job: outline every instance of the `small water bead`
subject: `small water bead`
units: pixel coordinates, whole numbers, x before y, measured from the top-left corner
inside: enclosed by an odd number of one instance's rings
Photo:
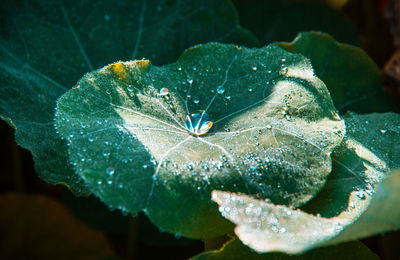
[[[102,181],[100,180],[96,182],[98,183],[96,184],[101,185],[102,183]]]
[[[182,67],[178,67],[177,69],[178,71],[182,71]]]
[[[112,180],[108,180],[107,183],[107,184],[111,185],[109,184],[112,184]]]
[[[257,67],[255,66],[253,66],[252,69],[253,71],[257,71]]]
[[[384,134],[388,131],[386,129],[382,129],[379,131],[383,134]]]
[[[95,141],[94,140],[94,138],[92,137],[88,137],[88,141],[91,142]]]
[[[223,94],[225,92],[225,88],[224,87],[220,87],[217,89],[217,93],[219,94]]]
[[[248,91],[251,92],[254,90],[251,88],[249,88]]]
[[[286,61],[286,58],[282,58],[281,61],[284,62]]]
[[[112,176],[115,172],[116,171],[112,168],[110,167],[106,169],[106,174]]]
[[[206,134],[211,128],[213,126],[213,122],[210,119],[208,114],[204,112],[200,113],[195,113],[187,116],[185,122],[185,126],[188,131],[193,135],[198,136]]]
[[[104,15],[104,19],[107,21],[111,20],[110,19],[110,16],[108,15]]]
[[[102,153],[103,156],[106,157],[110,156],[110,154],[111,154],[109,150],[104,150]]]
[[[230,100],[231,98],[231,96],[225,96],[225,99]]]
[[[159,92],[159,95],[162,96],[167,96],[169,94],[169,90],[166,88],[161,88]]]
[[[191,84],[193,83],[193,79],[191,79],[187,80],[188,83]]]
[[[197,99],[196,98],[193,102],[196,104],[198,104],[200,101]]]

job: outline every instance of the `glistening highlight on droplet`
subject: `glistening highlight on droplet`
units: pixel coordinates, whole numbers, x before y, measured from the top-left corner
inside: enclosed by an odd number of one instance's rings
[[[209,115],[205,112],[201,112],[203,113],[195,113],[187,116],[185,122],[185,126],[188,131],[193,135],[198,136],[206,134],[211,128],[213,126],[213,122],[211,121],[210,120]]]

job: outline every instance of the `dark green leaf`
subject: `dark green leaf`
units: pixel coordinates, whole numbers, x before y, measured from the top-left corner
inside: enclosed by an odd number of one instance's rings
[[[338,259],[345,260],[361,259],[366,260],[379,259],[379,257],[366,247],[363,243],[356,241],[334,246],[323,248],[319,248],[300,255],[288,255],[280,253],[259,254],[259,253],[253,251],[241,243],[239,239],[234,239],[225,245],[220,250],[207,252],[201,254],[193,258],[193,260],[240,260],[244,259],[249,260],[287,260],[294,259],[299,260],[322,259],[327,260],[331,259],[334,260]]]
[[[344,122],[339,118],[324,84],[314,76],[310,63],[303,56],[290,53],[276,46],[255,49],[239,48],[232,45],[209,44],[188,49],[176,63],[162,67],[151,66],[148,61],[116,63],[88,74],[80,80],[79,86],[65,94],[58,102],[56,120],[57,128],[70,144],[69,155],[78,173],[83,177],[91,190],[109,206],[133,213],[143,209],[159,227],[169,231],[196,238],[211,237],[225,233],[227,228],[217,227],[222,221],[210,199],[211,190],[216,189],[243,192],[295,207],[304,204],[320,190],[331,170],[330,155],[334,148],[341,143],[344,132]],[[209,133],[197,137],[188,133],[183,124],[186,116],[200,110],[206,110],[214,124]]]
[[[286,0],[233,0],[234,3],[237,8],[239,14],[239,18],[242,26],[252,31],[264,45],[275,42],[286,41],[291,41],[300,32],[313,30],[316,31],[322,31],[330,34],[338,40],[346,43],[358,45],[360,41],[359,40],[357,29],[350,19],[341,12],[332,8],[318,0],[305,0],[300,1]]]
[[[248,32],[239,27],[235,11],[232,5],[225,0],[189,1],[185,0],[165,1],[160,0],[132,1],[58,1],[33,0],[18,1],[5,0],[0,2],[0,15],[1,19],[0,37],[0,117],[8,122],[16,131],[16,138],[19,145],[30,150],[33,154],[37,170],[41,178],[52,184],[65,183],[77,194],[85,194],[90,193],[83,182],[72,170],[67,160],[67,150],[65,142],[59,139],[53,128],[54,110],[56,99],[77,83],[84,73],[119,59],[124,60],[147,57],[157,64],[164,64],[173,61],[188,47],[196,43],[212,41],[231,42],[253,46],[256,39]]]
[[[300,33],[295,40],[289,43],[278,43],[279,46],[289,51],[302,54],[311,60],[314,69],[316,74],[326,85],[338,110],[341,112],[351,111],[359,113],[367,113],[376,112],[395,111],[396,107],[384,92],[383,87],[380,70],[370,57],[360,48],[346,44],[343,44],[336,41],[328,34],[315,32],[308,32],[304,33]]]
[[[225,217],[238,225],[235,230],[239,238],[247,245],[260,252],[281,251],[289,253],[299,253],[323,245],[334,244],[368,236],[383,232],[400,228],[400,210],[397,206],[400,202],[400,177],[399,173],[394,172],[385,179],[382,184],[377,185],[388,173],[389,169],[399,167],[400,163],[399,149],[400,143],[400,115],[391,113],[385,114],[373,114],[360,116],[355,114],[348,115],[346,119],[346,136],[345,141],[333,158],[334,165],[332,173],[321,193],[312,200],[301,210],[293,210],[285,206],[273,204],[269,201],[258,200],[248,196],[218,191],[214,193],[214,200],[220,204],[220,210]]]

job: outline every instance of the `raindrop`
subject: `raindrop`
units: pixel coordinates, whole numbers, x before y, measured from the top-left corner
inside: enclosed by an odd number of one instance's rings
[[[213,125],[213,123],[210,119],[208,114],[204,112],[200,113],[196,113],[186,117],[185,124],[186,129],[192,134],[196,136],[204,135],[205,134],[210,130]]]
[[[112,168],[110,167],[106,169],[106,174],[110,175],[111,177],[115,172],[116,171]]]
[[[162,96],[167,96],[169,94],[169,90],[166,88],[161,88],[159,92],[159,95]]]
[[[225,92],[225,88],[224,87],[220,87],[217,89],[217,93],[219,94],[223,94]]]

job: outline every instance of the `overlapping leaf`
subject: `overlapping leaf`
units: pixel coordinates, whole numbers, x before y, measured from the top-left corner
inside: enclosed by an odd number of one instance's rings
[[[15,128],[17,141],[19,145],[30,150],[33,154],[36,168],[41,178],[52,184],[65,183],[77,194],[88,194],[89,190],[78,176],[74,174],[68,162],[66,144],[55,133],[53,125],[54,110],[56,99],[73,86],[87,72],[120,59],[125,60],[147,57],[157,64],[163,64],[171,62],[179,56],[183,50],[196,43],[212,41],[229,42],[254,46],[255,38],[248,32],[239,27],[235,11],[231,3],[223,0],[196,1],[178,0],[171,1],[155,0],[132,1],[132,0],[114,2],[108,1],[64,1],[26,0],[17,2],[5,0],[0,3],[1,20],[0,39],[0,116]]]
[[[351,259],[376,260],[380,258],[375,254],[366,246],[362,243],[357,241],[342,244],[338,246],[334,246],[316,249],[300,255],[289,255],[281,253],[276,253],[260,254],[252,250],[241,243],[239,239],[235,238],[224,245],[220,250],[205,252],[191,259],[194,260],[237,260],[241,259],[252,260],[289,260],[294,259],[298,260],[321,259]]]
[[[396,107],[389,97],[384,93],[380,70],[371,58],[360,48],[350,45],[337,42],[329,35],[325,33],[313,32],[300,33],[291,43],[276,43],[281,47],[289,51],[302,54],[311,60],[316,74],[326,85],[338,110],[341,112],[351,111],[359,113],[386,112],[395,111]]]
[[[216,191],[213,198],[220,204],[220,209],[223,215],[238,225],[235,230],[239,238],[250,247],[260,252],[281,251],[289,253],[299,253],[318,246],[338,243],[400,228],[400,212],[398,207],[400,200],[400,175],[394,171],[381,185],[377,185],[388,173],[389,169],[399,167],[400,161],[399,151],[400,143],[400,115],[391,113],[385,114],[373,114],[360,116],[355,114],[351,114],[345,117],[347,138],[334,157],[333,171],[323,190],[301,210],[293,210],[281,205],[276,205],[268,201],[257,200],[248,196]]]
[[[210,199],[210,193],[214,189],[242,192],[262,198],[271,198],[274,202],[296,207],[304,204],[320,190],[331,170],[330,154],[337,145],[341,143],[345,129],[343,121],[339,118],[324,84],[314,76],[310,63],[303,56],[290,53],[276,46],[271,46],[260,49],[239,48],[232,45],[208,44],[188,49],[176,63],[162,67],[151,66],[148,61],[118,62],[88,74],[80,80],[79,86],[65,94],[58,102],[56,121],[58,132],[68,140],[70,159],[91,190],[108,205],[132,213],[143,209],[158,226],[172,232],[191,237],[211,237],[226,232]],[[185,117],[200,110],[206,111],[215,124],[205,136],[193,136],[186,131],[184,124]]]

